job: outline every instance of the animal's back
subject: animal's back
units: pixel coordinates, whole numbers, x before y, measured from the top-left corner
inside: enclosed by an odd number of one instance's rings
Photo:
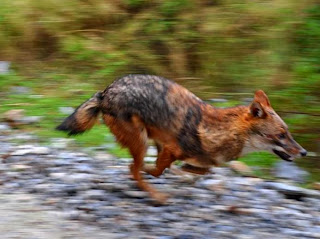
[[[176,131],[180,130],[186,117],[200,117],[200,105],[204,103],[197,97],[183,87],[169,80],[162,77],[151,75],[127,75],[113,82],[103,93],[104,97],[102,104],[102,110],[104,114],[107,114],[122,120],[130,120],[133,115],[139,116],[146,125]]]

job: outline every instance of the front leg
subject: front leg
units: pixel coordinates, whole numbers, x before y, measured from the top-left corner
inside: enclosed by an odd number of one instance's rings
[[[176,160],[174,156],[172,154],[168,149],[164,147],[159,153],[155,165],[145,165],[144,164],[143,171],[155,177],[159,177],[167,167],[168,169],[173,162]]]

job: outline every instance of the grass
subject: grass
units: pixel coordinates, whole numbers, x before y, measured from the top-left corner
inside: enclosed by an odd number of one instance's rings
[[[241,157],[239,160],[245,163],[250,166],[259,166],[263,168],[271,168],[278,160],[279,159],[275,156],[267,152],[256,152],[246,155],[245,157]]]
[[[239,162],[240,161],[253,168],[253,174],[258,177],[266,179],[274,179],[274,177],[272,174],[271,170],[276,162],[279,160],[276,156],[271,154],[272,153],[264,152],[254,152],[239,158]]]
[[[0,88],[1,92],[7,92],[4,97],[0,98],[1,107],[0,114],[12,109],[24,109],[26,115],[33,116],[43,116],[43,119],[35,125],[27,125],[20,128],[24,131],[31,131],[40,137],[40,141],[45,144],[49,143],[50,139],[68,137],[64,132],[56,131],[55,128],[67,115],[60,112],[59,107],[69,107],[71,106],[75,108],[90,97],[97,89],[95,83],[84,83],[73,75],[51,75],[45,77],[50,79],[42,81],[37,79],[29,79],[12,73],[8,75],[0,75]],[[89,132],[73,137],[79,147],[88,147],[99,146],[108,143],[114,143],[114,139],[106,126],[102,124],[97,124]],[[128,151],[116,145],[114,148],[110,149],[110,153],[114,154],[119,157],[130,157]],[[30,93],[22,94],[17,94],[12,91],[14,86],[26,87]],[[67,77],[69,81],[64,81]],[[76,85],[76,91],[74,85]]]
[[[0,99],[0,114],[12,109],[24,109],[26,114],[32,116],[43,116],[43,119],[38,123],[34,125],[27,125],[22,128],[23,131],[32,132],[40,137],[40,141],[44,144],[48,144],[52,138],[61,138],[68,137],[65,133],[56,131],[55,128],[67,115],[60,112],[59,107],[76,107],[86,100],[95,92],[99,89],[103,89],[108,83],[102,86],[94,81],[84,81],[85,75],[78,74],[52,73],[48,73],[41,76],[44,80],[39,80],[38,76],[34,78],[22,76],[11,72],[9,75],[0,75],[0,90],[2,93]],[[108,149],[110,153],[122,158],[131,158],[128,150],[122,148],[116,144],[108,128],[104,124],[99,124],[94,126],[92,130],[81,135],[75,136],[76,147],[95,147],[108,144],[113,146]],[[241,161],[252,167],[256,176],[264,178],[272,179],[271,170],[278,158],[270,153],[260,152],[262,153],[253,153],[239,159]],[[304,125],[309,116],[305,115],[295,115],[286,117],[288,124],[298,129]],[[318,168],[313,168],[310,162],[298,161],[299,165],[308,168],[311,173],[310,182],[316,181],[320,181]],[[228,101],[221,103],[212,103],[217,107],[228,107],[240,104],[241,102],[228,97]],[[27,87],[29,93],[20,94],[14,92],[14,86],[20,86]],[[301,140],[306,142],[315,137],[314,134],[309,135],[305,133],[302,135],[308,135]]]

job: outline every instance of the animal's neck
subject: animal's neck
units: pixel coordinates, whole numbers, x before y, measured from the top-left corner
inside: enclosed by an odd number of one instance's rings
[[[234,126],[239,129],[243,129],[247,130],[247,122],[249,111],[249,107],[247,106],[239,106],[227,108],[217,108],[210,105],[207,105],[204,109],[204,117],[210,122],[217,124],[226,125],[230,125]]]
[[[203,110],[203,119],[204,123],[199,129],[199,134],[202,139],[203,144],[204,148],[213,154],[215,154],[215,152],[219,152],[221,155],[225,156],[225,160],[230,160],[238,157],[240,154],[245,144],[249,137],[250,130],[249,125],[247,121],[248,120],[249,108],[246,106],[240,106],[229,108],[215,108],[209,105],[206,105]]]

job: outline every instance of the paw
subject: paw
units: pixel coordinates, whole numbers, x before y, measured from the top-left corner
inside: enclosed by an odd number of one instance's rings
[[[158,170],[155,166],[151,165],[144,165],[143,170],[146,173],[155,177],[159,177],[162,173],[162,171]]]
[[[156,192],[158,193],[153,193],[152,192],[151,197],[159,203],[163,205],[163,204],[167,204],[166,203],[169,198],[169,195],[164,193]]]
[[[149,174],[151,174],[149,173],[155,170],[155,166],[154,165],[146,164],[143,166],[143,171]]]

